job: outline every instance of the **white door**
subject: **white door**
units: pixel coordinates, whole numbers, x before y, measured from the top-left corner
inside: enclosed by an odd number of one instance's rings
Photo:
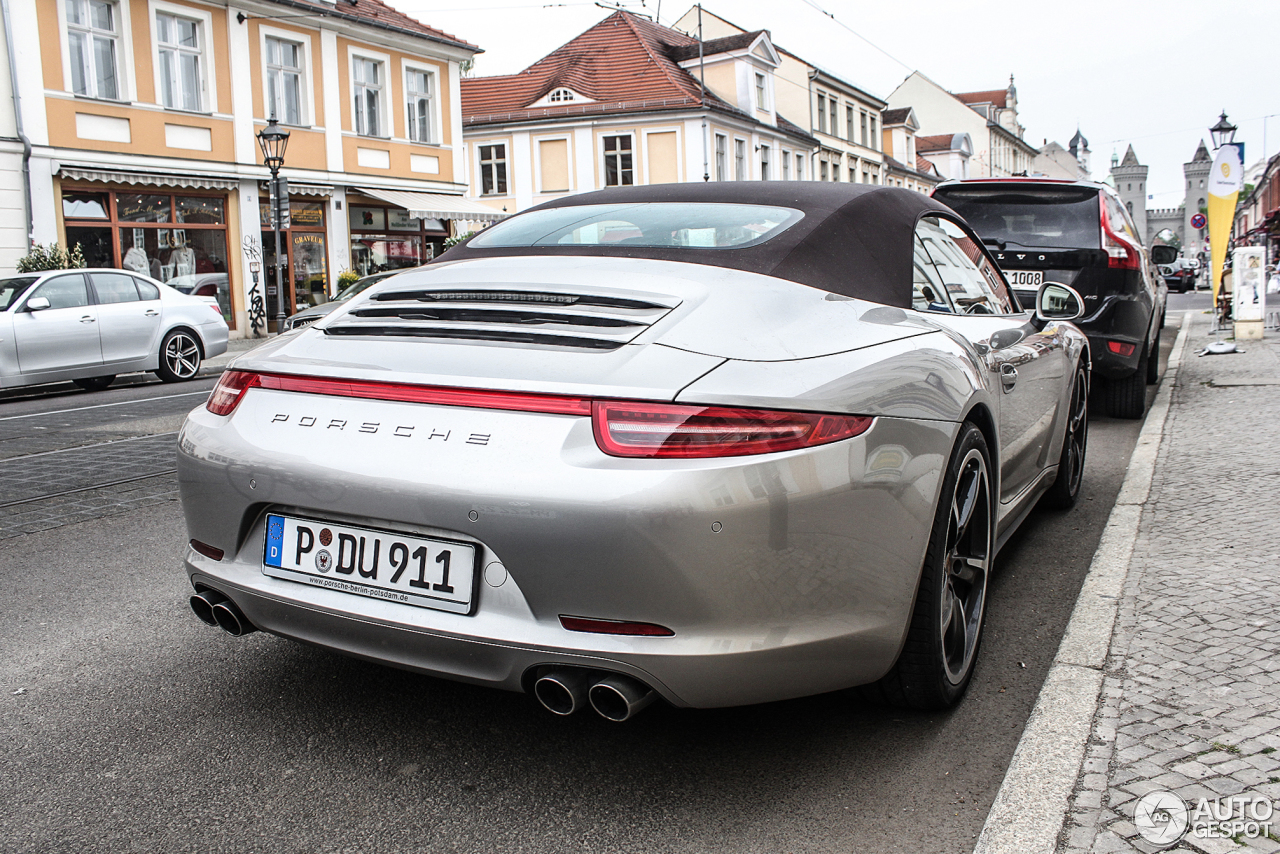
[[[162,318],[160,299],[142,300],[134,277],[122,272],[95,272],[89,274],[97,300],[98,323],[102,349],[102,359],[105,365],[143,358],[159,347],[158,335]]]
[[[24,375],[101,365],[102,357],[97,320],[97,307],[90,304],[87,284],[83,274],[77,273],[53,277],[42,283],[28,295],[23,306],[13,318],[14,338],[18,355],[19,368]],[[33,311],[26,308],[37,296],[49,300],[49,308]]]

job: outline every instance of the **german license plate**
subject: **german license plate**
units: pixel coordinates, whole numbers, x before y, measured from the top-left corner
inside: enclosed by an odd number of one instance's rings
[[[1043,271],[1033,270],[1004,270],[1004,275],[1010,286],[1014,288],[1029,289],[1038,289],[1043,282]]]
[[[266,575],[388,601],[462,614],[471,614],[477,570],[478,551],[474,543],[421,537],[276,514],[268,514],[262,573]]]

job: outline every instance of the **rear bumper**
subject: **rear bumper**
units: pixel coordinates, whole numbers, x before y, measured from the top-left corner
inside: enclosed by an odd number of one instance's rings
[[[232,598],[256,627],[277,635],[397,667],[503,689],[520,690],[531,667],[559,662],[624,673],[643,680],[675,705],[702,707],[741,705],[815,694],[873,681],[892,666],[905,635],[940,481],[957,425],[884,418],[858,438],[797,452],[712,460],[619,460],[597,450],[588,419],[416,406],[419,422],[425,410],[435,432],[481,430],[494,438],[487,448],[384,438],[317,433],[310,448],[282,429],[279,445],[265,442],[275,410],[288,404],[254,392],[229,419],[197,409],[180,437],[179,477],[190,536],[227,552],[220,562],[188,550],[184,567],[194,585],[212,588]],[[473,615],[449,614],[263,575],[264,514],[270,511],[475,542],[481,553],[482,574]],[[566,631],[559,615],[658,623],[675,631],[675,637],[625,637]],[[408,425],[404,404],[363,404],[362,419]],[[312,408],[352,405],[333,399],[305,402]],[[343,413],[314,411],[325,426]]]
[[[211,323],[200,324],[199,332],[204,350],[204,358],[212,358],[223,354],[227,350],[229,335],[229,328],[225,322],[216,321]]]

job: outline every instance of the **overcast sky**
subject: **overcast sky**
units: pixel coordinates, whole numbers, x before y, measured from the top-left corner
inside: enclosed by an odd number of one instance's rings
[[[1131,142],[1141,162],[1149,166],[1149,207],[1173,207],[1183,200],[1181,164],[1191,158],[1200,139],[1212,146],[1207,129],[1224,109],[1239,129],[1236,139],[1246,143],[1247,168],[1264,155],[1264,120],[1267,152],[1280,152],[1280,64],[1274,39],[1280,31],[1280,0],[1076,0],[1070,3],[1013,2],[993,0],[914,0],[908,3],[861,0],[706,0],[703,7],[747,29],[769,29],[778,45],[885,99],[912,70],[919,70],[951,92],[1002,88],[1014,74],[1026,140],[1039,148],[1047,138],[1066,145],[1078,126],[1090,143],[1095,178],[1105,178],[1113,150],[1122,156]],[[486,50],[477,57],[475,75],[518,72],[611,13],[592,2],[568,0],[551,5],[533,0],[387,0],[398,8]],[[623,8],[672,24],[690,8],[691,0],[622,0]]]

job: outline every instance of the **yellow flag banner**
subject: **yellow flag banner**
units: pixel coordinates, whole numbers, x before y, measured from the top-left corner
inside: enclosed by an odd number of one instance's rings
[[[1243,171],[1238,149],[1233,145],[1223,145],[1218,150],[1209,178],[1207,206],[1207,224],[1210,234],[1211,263],[1210,268],[1213,298],[1216,307],[1221,282],[1224,264],[1238,196],[1243,184]]]

